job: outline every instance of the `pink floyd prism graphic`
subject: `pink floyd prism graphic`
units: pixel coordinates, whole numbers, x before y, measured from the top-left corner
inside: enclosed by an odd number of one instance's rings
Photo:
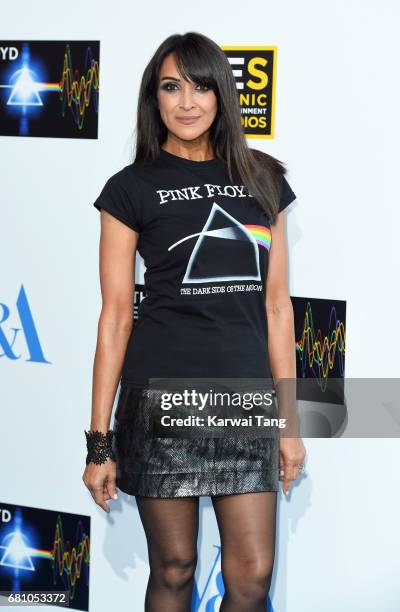
[[[295,330],[295,346],[297,366],[298,392],[298,399],[323,402],[334,404],[343,404],[344,398],[344,391],[346,332],[346,301],[315,298],[291,297],[294,312]]]
[[[97,139],[98,132],[99,84],[99,41],[38,41],[0,41],[0,136],[48,137]]]
[[[271,243],[271,233],[269,228],[260,225],[242,224],[220,206],[214,202],[207,220],[201,232],[185,236],[170,246],[169,251],[176,247],[184,241],[197,238],[190,257],[182,283],[201,283],[213,281],[253,280],[261,280],[258,244],[269,250]]]
[[[61,594],[50,601],[55,605],[78,610],[88,610],[89,595],[90,543],[90,517],[68,513],[4,503],[0,503],[0,591],[25,593],[28,598],[28,592],[38,594],[42,592]],[[67,597],[68,606],[61,596]]]

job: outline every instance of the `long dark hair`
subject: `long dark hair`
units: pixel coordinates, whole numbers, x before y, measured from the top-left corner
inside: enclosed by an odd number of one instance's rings
[[[283,162],[264,152],[248,147],[241,121],[240,108],[236,86],[231,66],[224,52],[213,40],[197,32],[170,35],[158,48],[144,70],[140,87],[137,112],[135,161],[154,160],[159,157],[161,146],[167,138],[168,131],[161,118],[158,107],[157,94],[160,68],[165,57],[174,52],[178,70],[183,78],[189,79],[198,84],[212,88],[218,100],[218,110],[210,131],[210,140],[216,157],[226,161],[229,180],[233,183],[237,181],[246,186],[251,194],[266,211],[270,224],[275,222],[279,204],[282,177],[287,171]]]

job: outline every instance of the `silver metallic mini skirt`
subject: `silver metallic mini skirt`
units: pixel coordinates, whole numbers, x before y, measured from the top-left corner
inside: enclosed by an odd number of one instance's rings
[[[124,382],[120,387],[113,425],[113,447],[116,457],[116,484],[120,490],[130,495],[160,498],[170,498],[194,496],[217,496],[250,492],[279,491],[279,439],[272,437],[208,437],[195,435],[191,437],[157,437],[151,429],[151,396],[148,388]]]

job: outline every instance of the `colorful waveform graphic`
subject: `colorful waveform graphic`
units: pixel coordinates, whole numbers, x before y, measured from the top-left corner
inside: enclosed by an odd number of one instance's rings
[[[98,113],[99,74],[99,67],[98,63],[92,56],[91,48],[87,47],[85,62],[85,73],[80,76],[77,70],[73,71],[70,46],[67,43],[64,57],[64,61],[62,73],[59,85],[60,97],[62,104],[62,115],[65,115],[66,107],[71,110],[78,128],[82,129],[85,111],[89,107],[93,94],[93,102]]]
[[[52,135],[57,136],[57,119],[53,116],[57,111],[47,93],[58,95],[60,112],[59,116],[62,121],[68,112],[73,117],[73,123],[80,131],[84,129],[86,114],[92,105],[96,116],[96,131],[99,102],[99,62],[94,58],[91,46],[86,46],[83,73],[73,66],[71,48],[69,42],[64,45],[62,65],[56,68],[57,57],[60,57],[60,49],[53,51],[51,45],[42,43],[37,51],[37,55],[31,54],[29,43],[23,43],[17,66],[10,63],[7,78],[3,73],[2,78],[6,83],[0,84],[0,88],[10,91],[5,100],[5,106],[11,117],[19,117],[20,124],[19,135],[30,135],[29,122],[35,121],[42,122],[43,135]],[[60,77],[58,81],[50,82],[45,77],[50,72],[55,74],[57,69]]]
[[[64,540],[61,517],[58,515],[52,551],[52,560],[51,560],[54,578],[58,577],[64,581],[66,590],[70,591],[70,600],[74,599],[77,582],[80,578],[84,567],[88,567],[90,562],[90,553],[89,555],[90,546],[89,537],[83,532],[81,520],[76,526],[75,542],[72,546],[69,541]]]
[[[314,320],[312,303],[307,301],[302,323],[302,328],[300,334],[296,334],[297,338],[295,345],[300,367],[300,376],[304,378],[314,378],[323,392],[326,388],[329,376],[344,377],[345,349],[345,321],[338,316],[336,306],[331,305],[329,309],[328,323],[326,332],[315,325]],[[315,304],[316,308],[321,311],[320,307]]]
[[[5,533],[3,531],[0,543],[0,574],[6,572],[11,583],[13,590],[22,590],[32,583],[43,590],[56,587],[60,590],[69,592],[70,603],[74,601],[77,587],[81,578],[85,578],[84,588],[87,589],[89,580],[90,547],[89,536],[85,533],[81,519],[77,520],[74,539],[73,543],[64,538],[61,514],[57,515],[52,544],[51,548],[41,548],[35,545],[36,538],[34,534],[35,529],[29,526],[29,522],[24,525],[21,509],[15,513],[14,519]],[[50,563],[50,572],[44,571],[40,561],[44,559]]]

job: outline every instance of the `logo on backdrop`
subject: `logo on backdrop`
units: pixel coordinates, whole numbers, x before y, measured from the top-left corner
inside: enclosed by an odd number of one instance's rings
[[[88,610],[90,566],[90,516],[37,508],[0,503],[0,578],[1,590],[11,592],[19,591],[26,597],[25,601],[29,601],[27,592],[45,592],[54,594],[51,600],[54,604],[80,610]],[[47,598],[31,601],[51,601]],[[59,593],[60,597],[55,597],[55,592]]]
[[[11,360],[16,360],[24,358],[27,361],[42,363],[52,363],[45,358],[38,335],[33,316],[24,287],[22,284],[15,304],[15,308],[10,308],[5,304],[0,302],[0,357],[5,357]],[[16,347],[17,342],[23,336],[24,351],[25,355],[22,355]],[[20,326],[15,326],[14,321],[14,315],[18,316]]]
[[[277,55],[277,46],[221,46],[227,57],[232,68],[236,83],[241,111],[242,123],[244,130],[244,135],[248,138],[274,138],[275,98],[276,69]]]
[[[6,60],[11,61],[17,59],[19,52],[17,48],[15,47],[0,46],[0,61],[2,60]]]
[[[99,41],[0,41],[0,135],[12,136],[54,137],[96,139],[98,134],[99,76]]]
[[[302,400],[344,406],[344,388],[346,344],[346,301],[341,300],[291,296],[294,314],[296,363],[298,383],[297,388],[297,397]]]

